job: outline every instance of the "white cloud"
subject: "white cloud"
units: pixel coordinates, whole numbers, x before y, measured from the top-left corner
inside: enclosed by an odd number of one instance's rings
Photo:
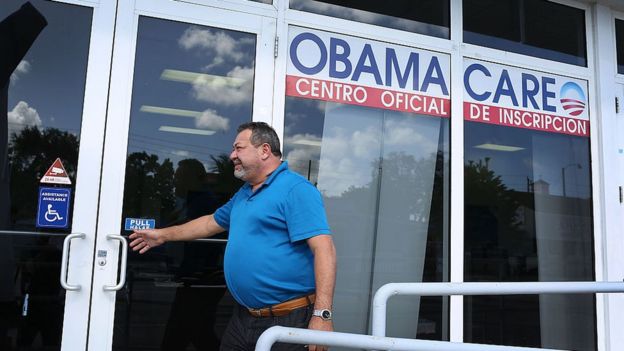
[[[206,51],[212,54],[212,62],[204,68],[209,69],[227,62],[240,63],[251,60],[250,56],[254,51],[249,48],[255,42],[253,38],[246,38],[236,39],[227,34],[224,30],[213,30],[197,27],[189,27],[178,40],[178,44],[186,50],[199,50]]]
[[[8,126],[9,136],[15,133],[19,133],[23,129],[30,126],[41,126],[42,121],[36,109],[31,107],[24,101],[19,101],[16,106],[12,110],[8,112]]]
[[[203,67],[203,71],[208,72],[212,69],[226,62],[224,58],[222,57],[216,56],[218,57],[214,57],[212,63]]]
[[[220,105],[229,106],[252,102],[253,93],[253,78],[254,72],[253,68],[237,66],[227,73],[227,77],[233,79],[229,80],[216,81],[205,76],[199,76],[193,83],[192,93],[194,98],[200,101],[208,102]]]
[[[15,83],[19,80],[21,76],[25,75],[31,71],[31,64],[27,61],[26,60],[22,60],[11,75],[10,79],[11,83]]]
[[[215,80],[213,76],[199,76],[192,84],[192,96],[199,101],[208,102],[223,106],[230,106],[245,103],[250,103],[252,99],[254,68],[254,47],[255,39],[251,37],[235,38],[231,36],[224,30],[214,30],[197,27],[191,27],[185,31],[178,41],[180,47],[186,50],[198,50],[203,56],[212,60],[209,64],[203,67],[203,72],[211,72],[215,67],[224,66],[224,68],[235,66],[224,76],[227,78]]]
[[[307,134],[297,134],[284,139],[284,146],[292,149],[288,153],[285,158],[292,164],[302,163],[307,165],[310,160],[317,161],[320,157],[320,150],[321,140],[318,136],[306,133]]]
[[[429,150],[433,148],[437,149],[437,145],[439,130],[439,123],[424,123],[425,121],[412,120],[411,118],[419,118],[417,117],[407,117],[409,118],[397,120],[393,119],[386,120],[386,124],[384,141],[386,145],[406,147],[415,146],[421,149]],[[421,155],[423,158],[425,155]]]
[[[324,129],[322,141],[318,136],[307,134],[298,134],[285,139],[285,143],[293,148],[286,157],[291,163],[297,161],[301,167],[308,167],[308,160],[320,161],[318,176],[318,188],[327,196],[339,196],[351,188],[359,188],[369,186],[373,180],[381,153],[382,134],[378,124],[368,124],[364,122],[355,130],[343,126],[335,125]],[[395,152],[404,152],[418,160],[429,156],[437,150],[437,144],[439,123],[427,124],[408,119],[397,120],[387,119],[384,129],[385,133],[383,138],[384,154]],[[333,123],[339,123],[343,116],[336,115]],[[316,143],[320,143],[321,147],[310,147]]]
[[[195,127],[203,129],[207,129],[215,131],[227,131],[229,128],[229,119],[221,116],[217,114],[217,111],[210,109],[203,112],[200,116],[196,118],[195,123]]]
[[[368,128],[352,131],[339,127],[332,128],[324,134],[322,145],[322,156],[319,169],[319,189],[327,196],[338,196],[352,187],[362,187],[367,185],[372,181],[373,165],[378,159],[380,155],[380,133],[376,127],[370,126]]]
[[[314,163],[320,160],[318,180],[319,189],[327,196],[338,196],[351,187],[360,187],[369,184],[372,179],[372,164],[378,159],[380,150],[379,131],[372,127],[361,130],[352,131],[336,126],[327,131],[322,139],[315,135],[309,134],[298,134],[285,138],[285,144],[291,149],[285,157],[292,168],[305,174],[310,160]]]
[[[310,144],[310,143],[314,144],[318,143],[320,146],[321,140],[321,138],[315,135],[307,133],[303,134],[298,134],[288,137],[287,136],[284,140],[285,144]]]

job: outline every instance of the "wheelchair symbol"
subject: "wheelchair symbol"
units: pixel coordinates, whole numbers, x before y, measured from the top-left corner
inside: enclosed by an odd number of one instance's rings
[[[48,204],[47,206],[48,210],[45,212],[44,216],[46,221],[49,222],[53,222],[63,220],[63,217],[60,216],[56,210],[52,209],[52,204]]]

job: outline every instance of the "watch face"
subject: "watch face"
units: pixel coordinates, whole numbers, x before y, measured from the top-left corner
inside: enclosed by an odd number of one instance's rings
[[[330,319],[331,317],[331,312],[328,310],[323,310],[321,313],[322,318],[325,319]]]

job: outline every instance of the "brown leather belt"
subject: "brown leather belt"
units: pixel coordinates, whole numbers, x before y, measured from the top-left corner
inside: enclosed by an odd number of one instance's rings
[[[315,301],[315,294],[312,294],[305,296],[286,301],[272,306],[258,309],[248,308],[249,313],[253,316],[256,317],[283,316],[288,314],[294,310],[300,308],[313,304]]]

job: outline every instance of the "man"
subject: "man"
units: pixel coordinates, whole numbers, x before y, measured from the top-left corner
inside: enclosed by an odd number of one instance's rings
[[[212,215],[207,215],[181,225],[161,229],[136,231],[130,235],[132,249],[142,254],[154,247],[169,241],[191,240],[208,237],[229,229],[229,235],[224,262],[224,270],[228,288],[238,304],[221,341],[221,350],[254,350],[257,339],[263,331],[272,326],[305,327],[316,330],[333,331],[332,306],[336,267],[335,251],[320,194],[316,188],[304,178],[288,169],[287,161],[282,163],[279,140],[274,130],[266,123],[252,122],[240,125],[230,158],[234,164],[234,175],[246,182],[232,198]],[[301,345],[278,344],[273,350],[302,350]],[[307,348],[312,351],[324,351],[327,347],[311,345]]]

